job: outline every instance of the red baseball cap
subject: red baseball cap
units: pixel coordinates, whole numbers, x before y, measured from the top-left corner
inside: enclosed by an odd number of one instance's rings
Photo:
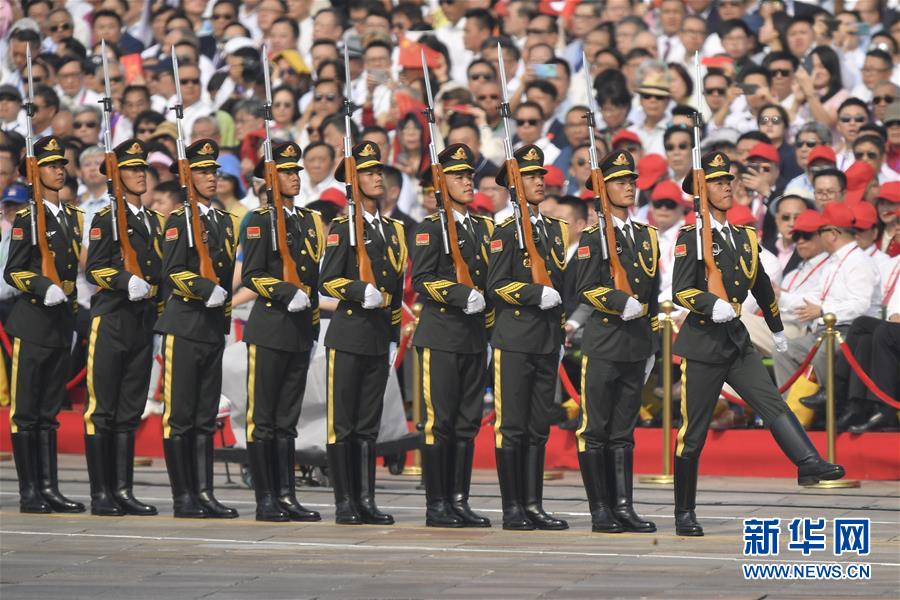
[[[814,233],[826,224],[821,214],[815,210],[807,209],[796,218],[792,228],[791,233],[797,232]]]
[[[406,44],[401,44],[400,50],[398,56],[398,62],[402,68],[411,69],[422,69],[421,54],[424,51],[427,66],[431,69],[437,68],[441,57],[440,53],[422,44],[413,42]]]
[[[666,200],[671,200],[682,205],[683,201],[683,194],[679,186],[674,181],[666,180],[657,185],[654,189],[651,196],[651,201]]]
[[[614,149],[619,143],[623,142],[628,141],[636,143],[641,144],[641,141],[639,137],[635,132],[625,129],[618,131],[611,139],[611,145]]]
[[[830,226],[849,229],[854,227],[854,217],[852,209],[844,203],[836,202],[831,202],[824,207],[822,215],[823,222],[823,226]]]
[[[900,181],[891,182],[885,183],[880,187],[876,200],[885,200],[894,203],[900,203]]]
[[[755,226],[757,221],[748,206],[741,204],[735,204],[727,211],[726,216],[728,223],[735,225],[746,225]]]
[[[544,180],[545,186],[552,187],[563,187],[565,183],[565,176],[561,169],[553,165],[547,165],[545,168],[546,172],[544,176]]]
[[[661,177],[668,173],[668,165],[666,159],[661,155],[652,153],[644,156],[637,162],[638,177],[636,181],[636,186],[641,190],[647,190],[660,180]]]
[[[856,230],[866,230],[870,229],[876,225],[878,221],[877,213],[874,206],[867,202],[861,202],[852,207]]]
[[[847,190],[864,190],[875,176],[877,171],[868,163],[861,161],[856,161],[845,170],[845,174],[847,182]]]
[[[836,165],[837,160],[835,152],[830,146],[825,145],[821,145],[813,148],[808,155],[808,165],[812,165],[817,160],[822,160],[827,162],[831,165]]]
[[[760,142],[753,146],[747,155],[747,159],[754,158],[759,158],[776,164],[780,161],[777,149],[771,144],[763,142]]]
[[[474,195],[473,201],[468,207],[472,212],[481,213],[492,214],[494,209],[491,197],[484,193],[479,192]]]
[[[319,200],[330,202],[342,209],[347,206],[347,198],[345,194],[339,190],[334,188],[328,188],[320,194]]]

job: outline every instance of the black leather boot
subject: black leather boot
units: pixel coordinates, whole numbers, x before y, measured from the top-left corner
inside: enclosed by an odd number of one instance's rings
[[[200,504],[206,509],[209,518],[218,518],[229,519],[238,517],[238,510],[225,506],[218,501],[213,493],[214,483],[213,456],[213,435],[197,433],[194,442],[194,452],[196,484],[195,493]]]
[[[591,514],[593,532],[608,533],[620,533],[624,531],[623,526],[615,518],[608,504],[605,492],[605,465],[603,449],[590,449],[578,453],[579,464]]]
[[[121,516],[125,514],[114,499],[111,489],[112,471],[112,439],[107,432],[96,431],[94,435],[85,435],[85,454],[89,478],[91,502],[91,514],[98,516]]]
[[[57,433],[55,429],[38,431],[38,460],[40,492],[53,511],[65,513],[79,513],[85,511],[85,505],[67,498],[61,494],[58,488],[57,457]]]
[[[194,491],[191,475],[191,471],[193,467],[193,454],[190,441],[187,437],[179,436],[172,436],[163,440],[164,453],[173,497],[173,510],[175,518],[204,518],[208,516],[206,509],[199,503]]]
[[[273,440],[274,448],[274,453],[273,457],[276,467],[275,471],[276,499],[282,510],[286,512],[292,521],[305,522],[314,522],[321,521],[321,513],[306,508],[300,504],[296,496],[295,455],[294,437],[277,437]]]
[[[376,460],[375,441],[354,441],[356,466],[359,476],[357,480],[358,490],[356,502],[360,514],[365,524],[388,525],[394,524],[394,518],[389,514],[381,512],[375,502]]]
[[[542,506],[543,485],[545,446],[528,444],[524,448],[525,455],[524,472],[524,511],[537,529],[546,530],[561,530],[568,529],[568,523],[564,520],[556,518],[545,512]]]
[[[798,468],[798,484],[803,485],[809,485],[817,483],[821,480],[834,480],[841,479],[845,474],[844,468],[840,465],[832,464],[824,460],[813,445],[805,431],[792,411],[788,410],[777,417],[770,426],[770,430],[774,438],[784,453]]]
[[[436,439],[432,445],[424,444],[421,450],[423,462],[423,475],[426,493],[426,526],[433,527],[457,528],[464,526],[463,522],[452,509],[448,501],[445,489],[446,474],[446,445]]]
[[[133,483],[135,436],[134,432],[114,432],[113,437],[113,451],[115,477],[113,495],[116,501],[126,514],[138,516],[150,516],[158,514],[157,507],[138,501],[133,494]]]
[[[474,442],[470,440],[457,440],[452,447],[452,454],[448,454],[447,462],[449,469],[450,480],[449,498],[450,506],[466,527],[491,527],[490,519],[473,512],[468,502],[470,490],[474,455]]]
[[[335,499],[335,523],[345,525],[361,525],[363,521],[354,502],[350,481],[353,474],[350,462],[351,458],[347,442],[339,442],[326,445],[329,473],[329,479],[333,488]]]
[[[698,473],[698,460],[693,458],[685,458],[675,456],[674,461],[675,522],[676,534],[682,536],[704,536],[703,529],[697,521],[694,511],[695,507]]]
[[[633,448],[619,447],[611,448],[607,446],[605,451],[607,470],[607,479],[610,501],[613,505],[612,510],[614,516],[628,532],[650,533],[657,530],[655,523],[641,518],[633,509]]]
[[[38,488],[37,443],[36,433],[32,431],[22,431],[11,434],[13,453],[19,483],[20,501],[20,512],[25,513],[44,514],[52,512],[50,505],[45,501]]]
[[[270,522],[289,522],[288,514],[282,510],[276,501],[273,489],[271,458],[273,458],[273,440],[247,442],[247,451],[256,501],[256,520]]]
[[[523,531],[534,530],[535,526],[525,512],[520,495],[520,465],[519,457],[520,451],[518,447],[495,448],[495,454],[502,502],[503,518],[503,529]]]

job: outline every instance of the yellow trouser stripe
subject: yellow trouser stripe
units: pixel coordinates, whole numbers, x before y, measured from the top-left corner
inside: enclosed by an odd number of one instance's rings
[[[88,405],[84,415],[85,431],[87,435],[95,435],[95,425],[92,418],[97,406],[97,400],[94,385],[94,357],[99,327],[102,316],[95,316],[92,320],[88,351],[86,380],[87,378]]]
[[[501,350],[495,348],[493,357],[494,365],[494,396],[495,418],[494,430],[495,436],[495,448],[501,448],[503,439],[501,430],[502,418],[502,400],[501,357]]]
[[[432,401],[431,391],[430,368],[431,350],[428,348],[424,348],[422,358],[423,380],[423,396],[426,408],[426,420],[424,432],[426,445],[434,445],[434,440],[433,429],[435,418],[435,413]]]
[[[11,374],[11,385],[10,424],[11,433],[18,433],[18,428],[15,419],[18,376],[19,357],[21,340],[18,338],[13,338],[13,348]]]
[[[164,363],[163,367],[164,375],[164,383],[163,390],[165,407],[162,419],[164,439],[169,439],[171,430],[169,424],[172,402],[172,379],[174,351],[174,336],[170,335],[165,335]]]
[[[337,441],[333,423],[334,417],[334,401],[333,397],[334,373],[335,349],[328,349],[328,356],[327,392],[327,444],[333,444]]]
[[[682,425],[678,432],[677,437],[675,455],[680,457],[684,446],[684,438],[688,424],[687,401],[687,378],[686,374],[687,368],[687,360],[683,358],[681,366],[681,407]]]
[[[254,344],[248,344],[248,357],[249,361],[248,368],[248,386],[247,395],[248,401],[246,419],[246,438],[247,442],[253,441],[253,435],[255,428],[254,418],[255,398],[255,382],[256,354],[257,346]]]
[[[588,365],[588,357],[583,354],[581,369],[581,379],[580,383],[581,387],[581,423],[576,431],[576,436],[578,452],[584,452],[586,444],[583,438],[583,434],[586,429],[588,424],[587,397],[586,377]]]

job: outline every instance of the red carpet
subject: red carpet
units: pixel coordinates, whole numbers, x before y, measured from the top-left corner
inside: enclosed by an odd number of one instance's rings
[[[700,463],[700,472],[704,475],[767,477],[796,477],[796,470],[782,454],[767,430],[735,430],[710,432]],[[852,435],[845,433],[838,436],[836,449],[839,462],[845,466],[848,478],[875,480],[900,480],[900,433],[870,433],[863,435]],[[662,442],[660,429],[636,429],[635,471],[639,473],[660,473],[662,469]],[[574,433],[553,428],[548,442],[546,464],[547,469],[578,469]],[[84,453],[82,412],[65,411],[60,413],[59,448],[62,453]],[[138,431],[136,452],[138,456],[162,457],[162,437],[160,416],[152,416],[143,422]],[[493,429],[485,425],[476,440],[475,468],[494,468]],[[8,407],[0,410],[0,451],[11,451]],[[810,436],[824,456],[826,449],[825,432],[811,432]],[[225,446],[235,442],[227,421],[224,431]],[[222,436],[216,433],[216,446],[222,445]]]

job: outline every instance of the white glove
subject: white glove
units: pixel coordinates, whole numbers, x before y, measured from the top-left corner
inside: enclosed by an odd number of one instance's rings
[[[375,309],[380,307],[383,303],[383,297],[380,291],[375,288],[372,284],[367,284],[364,293],[364,299],[361,306],[365,309]]]
[[[645,364],[644,379],[644,385],[648,380],[651,374],[655,365],[656,359],[655,355],[651,355],[647,360]]]
[[[474,289],[470,293],[467,302],[467,306],[463,310],[464,313],[468,315],[476,314],[482,312],[486,306],[484,297],[481,293]]]
[[[310,351],[310,361],[312,361],[315,357],[318,345],[318,341],[313,341],[312,344]]]
[[[299,312],[307,309],[311,305],[309,296],[302,290],[298,289],[293,298],[287,306],[288,312]]]
[[[542,310],[548,310],[561,304],[561,297],[558,291],[551,287],[543,286],[539,308]]]
[[[54,306],[62,303],[66,301],[66,295],[60,287],[54,284],[51,284],[46,291],[44,301],[45,306]]]
[[[626,304],[622,311],[621,317],[623,321],[629,321],[641,317],[643,313],[643,308],[640,302],[638,302],[634,297],[628,297]]]
[[[397,342],[391,341],[389,345],[389,354],[388,352],[389,360],[388,365],[392,369],[395,363],[398,353],[398,346]]]
[[[205,303],[206,307],[211,308],[221,307],[224,304],[227,297],[227,293],[225,289],[218,285],[216,285],[209,298]]]
[[[560,345],[558,359],[558,363],[559,363],[563,360],[565,353],[565,347],[564,345]]]
[[[493,357],[493,351],[492,347],[490,343],[488,343],[487,346],[487,351],[486,368],[489,368],[491,361]]]
[[[718,298],[715,302],[713,309],[712,320],[716,323],[725,323],[737,317],[733,307],[728,303]]]
[[[129,301],[138,301],[146,298],[150,291],[150,285],[140,278],[133,275],[129,278],[128,287]]]
[[[775,350],[779,353],[783,353],[787,351],[788,347],[788,341],[783,331],[779,332],[773,334],[773,338]]]

